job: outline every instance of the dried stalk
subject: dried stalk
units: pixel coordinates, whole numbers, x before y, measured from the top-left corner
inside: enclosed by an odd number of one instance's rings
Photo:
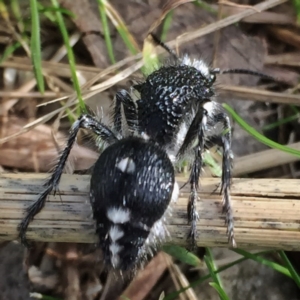
[[[299,223],[300,209],[300,197],[299,180],[287,179],[237,179],[233,180],[232,191],[232,202],[235,220],[235,230],[237,243],[240,248],[274,248],[288,250],[300,250],[300,227]],[[60,187],[60,196],[50,196],[44,209],[31,224],[28,231],[28,238],[38,241],[67,242],[73,242],[90,243],[97,242],[91,210],[88,199],[89,181],[89,175],[63,175]],[[21,174],[2,174],[0,178],[0,241],[17,239],[17,225],[20,221],[25,207],[37,198],[37,194],[43,190],[42,185],[45,180],[45,174]],[[226,232],[221,206],[221,195],[211,194],[220,180],[216,178],[202,178],[200,198],[198,205],[200,217],[198,224],[199,235],[198,246],[228,247]],[[186,218],[186,206],[188,195],[187,189],[183,189],[181,193],[180,198],[173,208],[173,214],[169,221],[168,229],[172,238],[172,242],[179,245],[186,245],[186,237],[189,229]],[[184,181],[184,177],[177,178],[181,185]]]
[[[273,92],[252,88],[240,86],[219,85],[219,94],[227,96],[228,98],[233,97],[238,98],[241,100],[248,100],[264,102],[284,104],[292,104],[299,105],[300,99],[299,95],[294,95],[285,93]]]

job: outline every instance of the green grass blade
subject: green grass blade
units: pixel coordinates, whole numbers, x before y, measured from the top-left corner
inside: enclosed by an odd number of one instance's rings
[[[195,6],[200,8],[201,9],[206,10],[206,11],[211,13],[215,15],[218,13],[218,10],[211,7],[212,6],[208,4],[204,1],[197,0],[193,2]]]
[[[261,134],[252,127],[241,118],[229,105],[225,104],[223,104],[223,106],[232,116],[235,121],[247,132],[259,141],[264,144],[272,148],[280,150],[289,153],[298,157],[300,157],[300,151],[291,148],[280,144],[273,141],[267,138],[263,135]]]
[[[161,35],[160,39],[164,42],[166,40],[167,34],[171,26],[173,14],[173,10],[169,11],[171,12],[168,12],[165,18],[163,23]]]
[[[25,28],[23,21],[23,20],[19,3],[19,0],[11,0],[11,4],[10,5],[14,16],[17,21],[19,30],[22,34],[24,32]]]
[[[211,155],[209,151],[205,151],[204,154],[204,163],[210,167],[211,171],[215,177],[216,176],[221,177],[222,173],[222,169],[219,163],[220,162],[215,161],[215,160],[212,155]]]
[[[298,273],[294,268],[292,264],[288,258],[284,251],[280,250],[282,251],[279,251],[279,254],[282,259],[283,260],[291,275],[296,284],[297,284],[298,288],[300,288],[300,277]]]
[[[121,17],[119,15],[117,11],[111,6],[109,1],[105,0],[102,0],[103,4],[104,4],[106,9],[106,13],[113,25],[114,25],[126,46],[132,54],[136,54],[140,52],[139,48],[134,39],[131,35],[129,31]]]
[[[51,10],[47,8],[40,3],[38,3],[38,9],[41,14],[42,14],[51,21],[51,22],[56,23],[56,18],[53,12],[55,11],[53,10]]]
[[[2,56],[0,58],[0,64],[6,60],[6,59],[10,57],[11,54],[13,54],[13,52],[17,49],[21,47],[21,44],[18,42],[16,42],[11,45],[7,46],[4,51]]]
[[[113,48],[111,39],[109,29],[106,12],[106,7],[103,1],[104,0],[97,0],[98,6],[102,24],[103,27],[105,40],[108,53],[110,59],[112,64],[115,64],[116,62],[113,51]]]
[[[63,15],[65,15],[71,17],[71,18],[75,18],[76,16],[74,13],[67,9],[61,7],[45,6],[41,5],[43,4],[38,3],[38,7],[40,12],[45,14],[46,13],[52,13],[59,12]],[[56,20],[54,16],[54,21]]]
[[[74,87],[76,91],[79,102],[79,105],[82,113],[87,111],[85,105],[85,104],[82,98],[80,87],[76,72],[76,66],[74,54],[72,48],[70,44],[68,32],[66,28],[62,14],[59,9],[60,8],[59,4],[57,0],[51,0],[53,6],[57,9],[55,13],[58,25],[62,35],[66,49],[67,49],[67,54],[71,72]]]
[[[295,8],[296,13],[297,17],[297,21],[299,25],[300,23],[300,0],[293,0],[292,2]]]
[[[220,278],[218,273],[216,273],[216,271],[217,269],[215,264],[214,261],[213,255],[210,249],[210,248],[207,247],[206,250],[205,259],[206,257],[206,265],[207,263],[210,265],[207,265],[208,269],[210,272],[211,276],[215,283],[217,283],[222,289],[223,287],[223,286]]]
[[[222,283],[220,277],[218,273],[216,273],[217,269],[215,265],[213,255],[210,249],[211,248],[206,248],[206,254],[204,257],[205,262],[209,271],[210,275],[214,282],[209,284],[216,289],[219,295],[221,300],[229,300],[229,299],[225,291],[224,291]]]
[[[42,294],[34,292],[32,293],[30,293],[30,297],[34,299],[50,300],[63,300],[60,298],[58,298]]]
[[[164,298],[163,300],[170,300],[177,299],[180,293],[182,293],[188,289],[195,286],[199,285],[208,279],[211,278],[211,274],[208,274],[196,280],[190,284],[190,285],[183,288],[178,291],[171,293]],[[248,257],[243,257],[241,258],[236,260],[219,268],[219,269],[215,271],[215,273],[219,273],[229,268],[246,260],[248,260]],[[255,255],[260,255],[270,253],[275,251],[271,250],[269,251],[264,251],[256,253]]]
[[[220,299],[225,300],[230,300],[226,293],[225,292],[217,283],[213,282],[208,284],[213,287],[218,293],[220,297]]]
[[[196,267],[200,265],[201,264],[201,260],[194,254],[188,251],[184,248],[176,245],[164,245],[162,248],[163,251],[175,258],[185,263]]]
[[[118,32],[123,40],[126,46],[133,55],[137,54],[139,51],[139,49],[136,49],[131,41],[129,37],[129,34],[127,28],[123,26],[117,26],[116,28]]]
[[[263,126],[262,130],[265,131],[273,129],[279,126],[295,120],[299,119],[299,114],[297,113],[296,115],[288,116],[290,117],[283,118],[277,121],[272,123],[273,124],[270,124]]]
[[[253,254],[248,252],[244,250],[238,249],[230,249],[233,251],[250,259],[265,265],[291,278],[292,278],[292,276],[289,270],[285,267],[279,264],[272,261],[266,259],[258,255]]]
[[[35,75],[37,82],[38,87],[40,92],[43,94],[45,90],[43,74],[42,73],[42,65],[41,60],[42,62],[41,53],[40,28],[39,15],[38,11],[37,0],[30,0],[31,16],[32,21],[31,34],[31,40],[30,44],[31,52],[31,57],[33,65]]]

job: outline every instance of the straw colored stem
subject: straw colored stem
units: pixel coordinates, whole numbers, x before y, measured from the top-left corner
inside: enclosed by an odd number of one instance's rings
[[[235,231],[238,248],[269,248],[289,250],[300,250],[300,200],[299,180],[285,179],[240,179],[234,178],[231,192],[235,223]],[[45,207],[30,225],[27,233],[28,239],[39,241],[97,243],[94,227],[94,223],[88,197],[90,176],[84,175],[63,175],[59,189],[59,195],[50,195]],[[17,238],[17,226],[22,217],[24,208],[34,201],[43,189],[42,185],[48,175],[42,174],[2,174],[0,178],[0,241],[13,240]],[[200,219],[198,223],[198,246],[228,247],[226,232],[225,219],[222,211],[221,196],[217,193],[212,194],[220,180],[216,178],[202,178],[198,204]],[[186,238],[189,228],[187,221],[186,207],[188,196],[188,191],[185,187],[181,192],[179,199],[173,208],[172,216],[169,220],[168,230],[172,239],[172,243],[180,245],[186,245]],[[182,177],[177,177],[180,186],[186,180]]]

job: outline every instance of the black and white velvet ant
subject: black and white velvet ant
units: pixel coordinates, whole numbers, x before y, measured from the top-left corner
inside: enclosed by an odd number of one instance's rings
[[[96,231],[99,238],[99,245],[103,253],[104,262],[108,268],[123,271],[131,271],[135,270],[144,263],[152,249],[156,250],[157,244],[165,240],[168,234],[165,225],[169,205],[172,200],[176,201],[179,191],[175,178],[173,165],[165,151],[158,145],[135,134],[129,117],[127,124],[130,133],[125,136],[121,133],[124,128],[122,121],[118,94],[115,109],[115,121],[112,129],[100,122],[90,115],[82,115],[73,125],[66,145],[61,154],[59,161],[50,178],[44,185],[45,190],[33,204],[26,209],[26,215],[19,226],[19,235],[23,244],[26,244],[26,229],[36,214],[40,212],[44,205],[47,197],[53,189],[56,193],[63,170],[80,128],[88,129],[109,146],[101,153],[93,168],[90,184],[90,200],[96,225]]]
[[[183,157],[192,153],[191,169],[189,178],[190,192],[187,208],[188,221],[191,225],[188,237],[193,249],[196,245],[198,213],[197,208],[199,181],[203,164],[203,151],[215,144],[223,150],[222,174],[220,191],[223,196],[223,210],[226,216],[228,239],[232,246],[236,248],[233,217],[230,194],[232,159],[231,146],[231,127],[229,117],[215,100],[214,84],[217,74],[236,73],[254,75],[274,79],[261,73],[240,69],[231,69],[227,70],[211,69],[203,60],[192,60],[187,56],[180,58],[169,48],[152,35],[155,42],[167,50],[173,58],[173,63],[163,65],[148,75],[143,82],[133,85],[132,93],[122,90],[116,93],[112,129],[98,121],[90,115],[82,115],[72,126],[67,144],[51,177],[45,184],[45,190],[36,201],[26,211],[26,215],[19,227],[21,241],[26,242],[26,231],[30,222],[43,207],[47,197],[52,190],[56,191],[69,154],[76,140],[77,134],[80,128],[88,129],[108,145],[95,164],[91,178],[90,199],[99,238],[99,245],[103,251],[105,263],[114,269],[127,270],[135,267],[157,240],[163,240],[167,233],[164,227],[164,221],[171,199],[176,200],[179,192],[174,173],[174,164]]]
[[[191,172],[188,181],[190,188],[190,195],[187,208],[188,221],[191,225],[189,237],[192,250],[196,245],[196,227],[199,216],[197,209],[197,204],[200,174],[203,164],[203,151],[215,145],[223,149],[222,175],[220,192],[223,196],[223,211],[226,215],[226,219],[228,239],[232,246],[237,247],[234,235],[234,224],[230,196],[232,159],[231,144],[231,127],[229,117],[218,103],[214,101],[215,97],[214,85],[217,74],[232,73],[254,75],[274,80],[270,76],[249,70],[239,69],[232,69],[226,70],[212,69],[202,60],[193,60],[186,56],[179,58],[171,49],[152,34],[153,41],[164,48],[171,56],[173,62],[162,65],[147,76],[143,82],[134,85],[131,94],[124,90],[119,92],[118,96],[123,104],[125,114],[129,116],[135,115],[136,127],[139,134],[153,141],[165,149],[173,163],[175,163],[192,152]],[[134,101],[134,96],[139,99]]]

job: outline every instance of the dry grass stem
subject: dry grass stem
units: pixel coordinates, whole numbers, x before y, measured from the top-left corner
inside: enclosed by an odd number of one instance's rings
[[[248,17],[257,13],[257,11],[264,11],[281,4],[288,0],[268,0],[260,3],[248,9],[246,9],[236,14],[215,22],[197,30],[187,33],[176,39],[168,43],[169,46],[174,47],[178,44],[178,40],[182,44],[190,41],[215,31],[226,27],[240,21],[244,18]]]
[[[234,178],[231,192],[235,223],[236,240],[240,248],[269,248],[289,250],[300,250],[300,227],[299,223],[300,207],[300,199],[299,181],[290,179],[240,179]],[[30,225],[27,238],[40,241],[93,243],[97,241],[93,221],[91,217],[92,213],[88,198],[90,176],[74,175],[63,175],[60,187],[60,195],[55,196],[50,195],[45,207]],[[42,174],[2,174],[0,178],[0,218],[1,222],[0,235],[0,240],[13,240],[17,238],[17,232],[16,228],[22,217],[24,208],[34,201],[43,189],[42,185],[48,175]],[[198,230],[200,234],[198,241],[198,246],[228,247],[226,232],[226,227],[224,223],[225,218],[222,213],[221,196],[212,192],[220,181],[216,178],[202,178],[200,198],[198,205],[200,217],[198,224]],[[183,189],[178,200],[173,209],[173,215],[169,222],[168,229],[172,237],[172,242],[179,245],[186,245],[186,238],[189,228],[186,217],[186,207],[188,195],[188,191]],[[182,176],[178,178],[180,185],[186,180]]]
[[[295,95],[284,93],[271,92],[266,90],[261,90],[253,88],[237,86],[219,85],[219,91],[218,89],[219,94],[228,96],[229,97],[233,97],[238,98],[242,100],[250,100],[264,102],[284,104],[291,104],[300,105],[300,95]]]
[[[234,166],[233,173],[234,176],[239,176],[254,172],[261,171],[269,168],[276,167],[282,165],[299,161],[299,159],[297,156],[275,149],[266,150],[236,158],[234,162]],[[296,142],[298,143],[288,144],[287,146],[296,150],[300,150],[300,142]]]

